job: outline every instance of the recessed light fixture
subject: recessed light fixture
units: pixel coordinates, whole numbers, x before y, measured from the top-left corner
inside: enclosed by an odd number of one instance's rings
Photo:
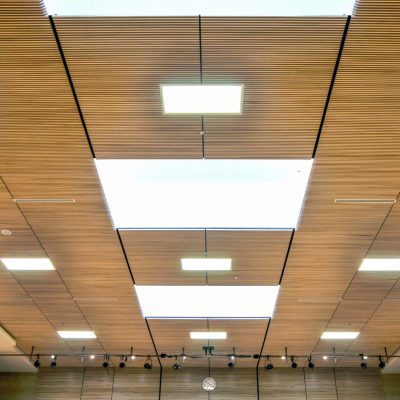
[[[1,261],[5,266],[8,270],[17,271],[27,271],[48,270],[53,270],[55,269],[50,259],[48,258],[1,258]]]
[[[169,318],[174,319],[185,318],[199,319],[204,318],[253,319],[259,319],[272,318],[279,290],[279,286],[158,286],[136,285],[135,288],[144,318]]]
[[[152,228],[156,229],[183,228],[259,228],[292,229],[297,226],[312,166],[313,160],[194,160],[125,160],[109,159],[95,161],[98,172],[115,228]]]
[[[242,112],[243,94],[243,85],[161,85],[161,94],[163,110],[164,114],[239,114]]]
[[[12,235],[12,231],[7,229],[3,229],[1,230],[1,234],[2,234],[6,236],[10,236]]]
[[[323,356],[323,360],[328,360],[328,357],[327,356]]]
[[[64,339],[96,339],[96,334],[92,331],[58,331],[59,336]]]
[[[197,339],[210,340],[212,339],[223,340],[227,338],[227,333],[225,332],[190,332],[190,338],[193,339]]]
[[[367,259],[364,259],[360,267],[359,266],[359,271],[382,271],[380,272],[389,271],[400,271],[400,258],[384,259],[365,258]]]
[[[193,271],[224,271],[231,270],[231,259],[217,258],[185,258],[181,260],[182,270]]]
[[[327,331],[322,334],[321,339],[330,339],[335,340],[333,339],[344,340],[352,340],[357,338],[359,334],[359,332],[353,332],[349,331],[343,332],[327,332]]]
[[[283,0],[277,1],[255,0],[238,1],[222,0],[176,0],[169,2],[164,0],[140,1],[112,0],[98,0],[94,1],[86,0],[75,1],[67,0],[44,0],[47,12],[49,15],[90,16],[199,16],[246,16],[250,17],[259,16],[340,16],[346,14],[352,14],[355,0],[326,0],[322,1],[296,0]]]

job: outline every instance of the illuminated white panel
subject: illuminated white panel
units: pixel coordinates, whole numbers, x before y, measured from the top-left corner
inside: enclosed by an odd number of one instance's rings
[[[8,270],[17,271],[34,271],[51,270],[55,269],[50,259],[46,258],[1,258],[1,261],[5,266]]]
[[[59,336],[64,339],[96,339],[96,334],[92,331],[58,331]]]
[[[312,160],[204,160],[200,159],[184,160],[96,160],[96,165],[115,228],[296,228],[303,202],[312,165]]]
[[[140,304],[143,316],[147,318],[243,318],[256,318],[260,319],[272,317],[279,290],[279,286],[158,286],[136,285],[135,288]]]
[[[352,14],[355,0],[249,0],[243,1],[219,0],[133,0],[44,0],[47,12],[51,15],[77,15],[100,16],[193,16],[201,15],[208,16],[306,16],[319,15],[323,16],[334,15]]]
[[[161,95],[164,114],[240,114],[242,110],[243,94],[243,85],[161,85]]]
[[[400,258],[388,259],[374,259],[366,258],[368,259],[364,259],[359,269],[359,271],[382,271],[380,272],[389,271],[400,271]]]
[[[332,340],[336,339],[341,340],[352,340],[357,338],[359,334],[359,332],[354,332],[348,331],[346,332],[325,332],[322,334],[321,339],[328,339]]]
[[[186,258],[181,260],[182,270],[193,271],[224,271],[231,270],[231,259],[206,258]]]
[[[227,333],[225,332],[190,332],[190,338],[193,339],[212,340],[212,339],[223,340],[227,338]]]

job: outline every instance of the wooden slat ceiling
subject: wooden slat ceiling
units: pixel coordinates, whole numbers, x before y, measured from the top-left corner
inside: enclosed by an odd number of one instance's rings
[[[50,256],[58,271],[34,273],[12,273],[0,267],[0,324],[15,337],[19,346],[27,352],[34,345],[39,352],[79,351],[83,344],[91,352],[125,353],[133,346],[136,353],[154,354],[151,338],[139,308],[117,234],[112,228],[91,154],[52,31],[39,0],[8,0],[0,2],[0,75],[5,83],[0,86],[2,135],[0,145],[0,229],[11,229],[13,236],[0,235],[0,256]],[[398,105],[398,56],[400,49],[400,2],[388,0],[360,0],[357,13],[352,19],[317,152],[303,214],[289,254],[277,308],[268,333],[263,354],[282,354],[286,345],[290,354],[326,354],[335,345],[339,351],[381,353],[385,345],[391,353],[398,348],[400,292],[399,275],[356,272],[364,257],[397,257],[400,227],[398,204],[337,204],[334,198],[397,199],[400,186],[400,141]],[[243,117],[204,117],[206,158],[311,158],[346,18],[202,18],[203,82],[240,82],[246,85]],[[201,118],[162,116],[158,85],[162,82],[200,81],[198,18],[63,18],[54,18],[95,151],[98,158],[201,158]],[[292,232],[208,231],[207,256],[230,256],[233,260],[233,273],[209,275],[210,284],[277,284]],[[184,275],[178,266],[181,256],[204,256],[204,231],[120,231],[137,283],[191,284],[204,282],[204,274]],[[228,331],[228,340],[215,346],[217,351],[259,353],[264,338],[266,321],[185,321],[150,321],[149,325],[159,352],[200,351],[201,344],[188,340],[188,331],[214,329]],[[318,339],[324,329],[360,328],[362,334],[352,343],[325,342]],[[61,341],[55,330],[60,329],[94,329],[99,338],[94,342]],[[13,198],[73,198],[75,203],[13,203]],[[256,360],[243,360],[242,367],[255,367]],[[203,359],[190,365],[207,367]],[[80,365],[80,360],[70,360],[68,365]],[[223,367],[226,359],[215,363]]]
[[[242,231],[195,230],[181,231],[170,230],[166,231],[158,230],[121,230],[120,232],[134,277],[137,284],[169,285],[197,285],[206,283],[205,272],[181,271],[181,258],[204,258],[206,249],[208,258],[232,258],[232,270],[227,272],[208,272],[207,277],[208,285],[278,285],[292,231],[288,230],[276,231],[272,230]]]
[[[240,83],[245,85],[244,115],[233,117],[204,117],[205,137],[205,158],[311,158],[346,18],[314,18],[310,19],[278,18],[206,18],[202,19],[203,83]],[[158,86],[162,83],[200,82],[199,26],[197,18],[61,18],[55,19],[96,153],[97,158],[200,158],[202,154],[200,134],[201,128],[200,117],[163,116]]]

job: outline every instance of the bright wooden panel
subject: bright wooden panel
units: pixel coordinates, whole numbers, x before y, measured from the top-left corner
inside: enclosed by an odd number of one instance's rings
[[[198,24],[196,17],[161,18],[139,18],[135,17],[113,18],[56,18],[55,20],[92,141],[98,158],[200,158],[202,154],[200,133],[201,127],[201,117],[163,115],[160,92],[160,84],[173,83],[200,83]]]
[[[345,18],[287,18],[283,17],[247,18],[220,18],[202,17],[203,83],[234,83],[245,84],[243,114],[239,116],[208,116],[204,118],[205,132],[205,157],[210,158],[311,158],[321,118],[345,23]]]

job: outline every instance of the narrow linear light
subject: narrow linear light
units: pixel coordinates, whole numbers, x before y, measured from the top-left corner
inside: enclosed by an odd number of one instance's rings
[[[50,259],[48,258],[1,258],[1,261],[8,270],[17,271],[26,271],[47,270],[53,270],[55,269]]]
[[[380,272],[389,271],[400,271],[400,258],[386,259],[379,259],[367,258],[365,259],[364,259],[359,269],[359,271],[382,271]]]
[[[13,199],[14,203],[68,203],[74,203],[77,201],[73,198],[15,198]]]
[[[394,204],[396,203],[396,199],[350,199],[338,198],[340,199],[335,199],[334,202],[340,204]]]
[[[224,271],[231,270],[231,259],[217,258],[185,258],[181,260],[182,270],[193,271]]]
[[[358,338],[359,332],[354,332],[348,331],[346,332],[324,332],[321,337],[321,339],[328,339],[350,340]]]
[[[161,93],[163,109],[164,114],[241,114],[242,110],[243,94],[243,85],[161,85]]]
[[[190,332],[190,338],[193,339],[199,339],[210,340],[212,339],[223,340],[227,338],[227,333],[225,332]]]
[[[58,331],[59,336],[64,339],[96,339],[96,334],[92,331]]]

